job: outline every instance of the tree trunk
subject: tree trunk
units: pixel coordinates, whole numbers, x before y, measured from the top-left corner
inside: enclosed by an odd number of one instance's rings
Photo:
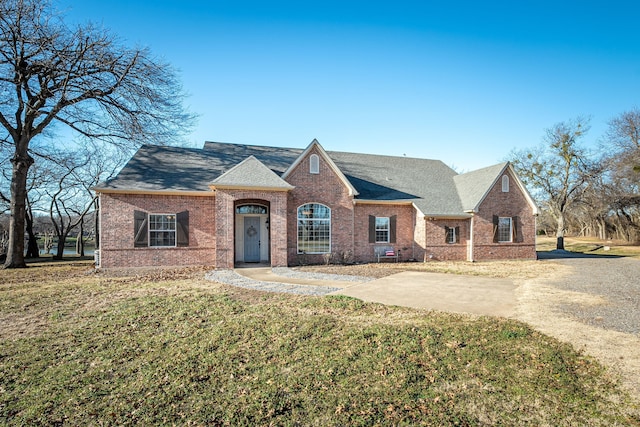
[[[28,242],[27,247],[26,258],[38,258],[40,254],[39,245],[38,247],[37,237],[33,231],[33,215],[29,206],[26,211],[26,218],[25,216],[26,224],[26,230],[28,237]]]
[[[76,253],[80,256],[85,256],[84,248],[83,231],[83,221],[81,221],[79,225],[79,231],[77,236],[76,245]]]
[[[53,258],[57,260],[62,260],[63,258],[66,240],[67,235],[59,235],[58,238],[56,254]]]
[[[556,249],[559,250],[565,250],[564,243],[564,235],[565,229],[564,220],[564,216],[561,212],[557,218],[557,231],[556,229],[557,244]]]
[[[24,240],[25,228],[26,206],[27,184],[27,173],[34,160],[25,151],[23,154],[16,153],[11,160],[12,165],[12,175],[10,188],[11,198],[10,208],[9,241],[7,256],[6,260],[4,264],[4,268],[26,268],[24,253]]]

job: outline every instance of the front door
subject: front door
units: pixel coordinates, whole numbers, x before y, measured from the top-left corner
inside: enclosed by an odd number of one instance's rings
[[[244,262],[260,262],[260,217],[256,217],[244,216]]]

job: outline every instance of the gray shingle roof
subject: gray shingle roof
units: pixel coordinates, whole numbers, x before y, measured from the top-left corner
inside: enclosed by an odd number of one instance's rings
[[[218,177],[210,183],[216,187],[256,187],[272,189],[290,189],[294,188],[252,155],[240,163]]]
[[[202,149],[150,146],[143,146],[114,179],[96,187],[97,191],[210,191],[209,184],[238,185],[256,185],[277,188],[287,185],[280,177],[295,160],[303,153],[304,149],[258,146],[213,142],[206,142]],[[414,203],[426,216],[465,216],[465,211],[474,208],[487,192],[506,164],[501,164],[460,175],[439,160],[328,151],[329,156],[359,193],[357,199],[375,201],[398,201]],[[246,160],[253,155],[253,160]]]
[[[462,204],[463,210],[468,211],[477,209],[484,196],[488,190],[493,185],[509,163],[505,162],[499,164],[483,168],[478,170],[455,176],[454,179]]]

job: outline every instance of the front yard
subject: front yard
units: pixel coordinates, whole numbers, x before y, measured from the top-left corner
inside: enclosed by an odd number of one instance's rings
[[[252,292],[205,281],[200,268],[96,275],[88,262],[40,264],[26,270],[0,270],[0,421],[8,425],[462,425],[639,425],[640,408],[619,386],[613,376],[595,360],[554,339],[537,332],[525,324],[512,320],[445,314],[371,304],[344,297],[308,297]],[[508,267],[521,269],[527,262]]]

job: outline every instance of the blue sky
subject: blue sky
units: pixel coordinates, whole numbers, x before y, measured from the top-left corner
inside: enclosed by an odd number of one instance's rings
[[[439,159],[462,172],[501,162],[512,149],[538,145],[547,127],[580,115],[591,116],[592,129],[586,140],[595,145],[612,117],[640,105],[640,35],[636,21],[640,8],[637,2],[541,1],[532,2],[422,1],[271,1],[126,1],[62,0],[57,4],[72,21],[90,21],[104,25],[131,45],[146,46],[180,71],[191,111],[200,115],[198,126],[188,140],[199,147],[205,140],[305,148],[315,137],[328,150],[349,151]]]

